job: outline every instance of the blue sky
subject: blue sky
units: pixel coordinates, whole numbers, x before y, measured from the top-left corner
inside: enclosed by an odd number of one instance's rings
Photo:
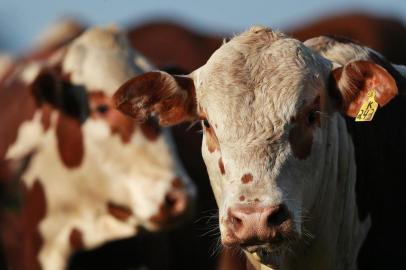
[[[350,10],[363,10],[378,14],[391,15],[401,18],[406,22],[406,0],[344,0],[340,1],[316,0],[301,1],[293,0],[283,0],[279,1],[267,0],[250,0],[244,1],[236,0],[232,1],[210,0],[200,1],[194,0],[82,0],[0,0],[0,48],[7,51],[18,52],[29,46],[38,34],[49,24],[64,15],[75,15],[92,25],[104,25],[114,22],[124,26],[132,22],[140,22],[144,20],[151,20],[158,17],[165,17],[180,20],[195,28],[209,32],[226,33],[238,32],[245,29],[254,24],[265,25],[280,29],[286,29],[317,18],[321,15],[333,14]]]

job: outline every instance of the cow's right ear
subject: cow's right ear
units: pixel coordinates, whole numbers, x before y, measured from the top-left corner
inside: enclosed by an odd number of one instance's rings
[[[171,75],[165,72],[157,71],[155,72],[149,72],[135,77],[129,80],[121,86],[113,96],[114,102],[117,108],[124,113],[134,118],[139,121],[144,121],[150,115],[154,115],[158,117],[161,125],[174,125],[186,121],[192,121],[197,118],[196,92],[193,80],[186,76]]]

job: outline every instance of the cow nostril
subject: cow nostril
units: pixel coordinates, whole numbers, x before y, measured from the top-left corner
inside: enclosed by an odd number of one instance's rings
[[[177,216],[181,214],[185,211],[187,202],[187,198],[186,197],[182,192],[177,190],[174,190],[165,195],[164,202],[164,207],[171,217],[172,216]]]
[[[237,217],[233,216],[232,218],[231,216],[230,222],[234,225],[238,226],[242,224],[243,223],[241,219]]]
[[[270,212],[268,217],[267,218],[267,225],[270,226],[276,226],[280,225],[289,218],[289,215],[287,210],[285,206],[283,205],[281,205],[277,207],[272,211]]]
[[[165,202],[164,202],[166,207],[169,208],[170,208],[174,207],[177,201],[176,197],[175,197],[170,193],[168,194],[166,194],[165,198]]]

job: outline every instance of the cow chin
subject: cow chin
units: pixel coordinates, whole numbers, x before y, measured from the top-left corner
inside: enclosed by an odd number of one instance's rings
[[[286,254],[290,251],[297,241],[298,241],[299,237],[297,233],[292,232],[288,235],[282,236],[279,239],[271,241],[267,243],[255,245],[247,246],[243,247],[243,250],[251,254],[253,258],[262,264],[266,265],[274,269],[278,269],[280,266]]]
[[[262,264],[263,264],[273,269],[277,269],[281,266],[283,259],[285,255],[288,250],[288,246],[282,245],[275,249],[274,247],[272,248],[266,245],[258,247],[257,247],[255,252],[249,252],[251,253],[253,258]]]

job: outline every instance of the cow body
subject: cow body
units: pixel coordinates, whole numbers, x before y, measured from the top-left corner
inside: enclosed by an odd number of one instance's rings
[[[194,194],[193,187],[172,153],[172,143],[167,131],[161,129],[151,120],[140,125],[111,107],[111,96],[114,90],[127,79],[143,71],[147,64],[146,60],[131,50],[124,36],[116,30],[95,28],[88,31],[68,45],[56,50],[40,60],[32,60],[21,65],[1,87],[1,125],[9,128],[1,130],[1,144],[0,149],[2,185],[7,198],[2,211],[2,243],[8,262],[13,269],[63,269],[73,251],[92,248],[112,240],[133,236],[137,233],[140,227],[153,231],[164,228],[180,220],[189,210],[188,205]],[[145,65],[139,66],[134,63],[142,61]],[[19,202],[17,206],[11,204],[15,201]]]
[[[397,93],[404,93],[404,78],[387,62],[369,58],[355,58],[339,64],[313,47],[313,51],[297,40],[266,28],[255,27],[226,43],[211,56],[207,63],[187,76],[177,77],[161,72],[152,72],[126,82],[115,94],[116,105],[124,112],[138,119],[143,119],[150,113],[157,115],[162,124],[168,125],[191,120],[201,120],[203,128],[202,152],[219,209],[219,221],[222,241],[225,246],[243,249],[247,258],[245,268],[250,269],[357,269],[357,260],[362,244],[361,256],[371,256],[375,251],[364,247],[377,232],[388,232],[391,225],[385,224],[372,212],[358,206],[370,203],[364,190],[378,187],[379,176],[374,176],[374,184],[368,181],[376,167],[367,163],[368,157],[381,166],[380,172],[390,171],[390,178],[405,177],[400,166],[379,162],[380,155],[372,148],[372,139],[360,135],[357,130],[364,128],[370,132],[380,131],[373,136],[380,150],[390,145],[379,134],[389,131],[398,141],[404,134],[404,125],[391,126],[385,119],[392,116],[400,123],[406,118],[404,97]],[[371,123],[353,123],[366,99],[368,94],[372,95],[381,108]],[[398,151],[389,146],[384,152],[384,157],[397,156]],[[156,86],[154,93],[145,93],[144,88],[148,83]],[[381,207],[381,214],[395,206],[391,203],[389,208]],[[377,258],[376,262],[387,263],[384,258]],[[393,255],[398,260],[403,256]]]

